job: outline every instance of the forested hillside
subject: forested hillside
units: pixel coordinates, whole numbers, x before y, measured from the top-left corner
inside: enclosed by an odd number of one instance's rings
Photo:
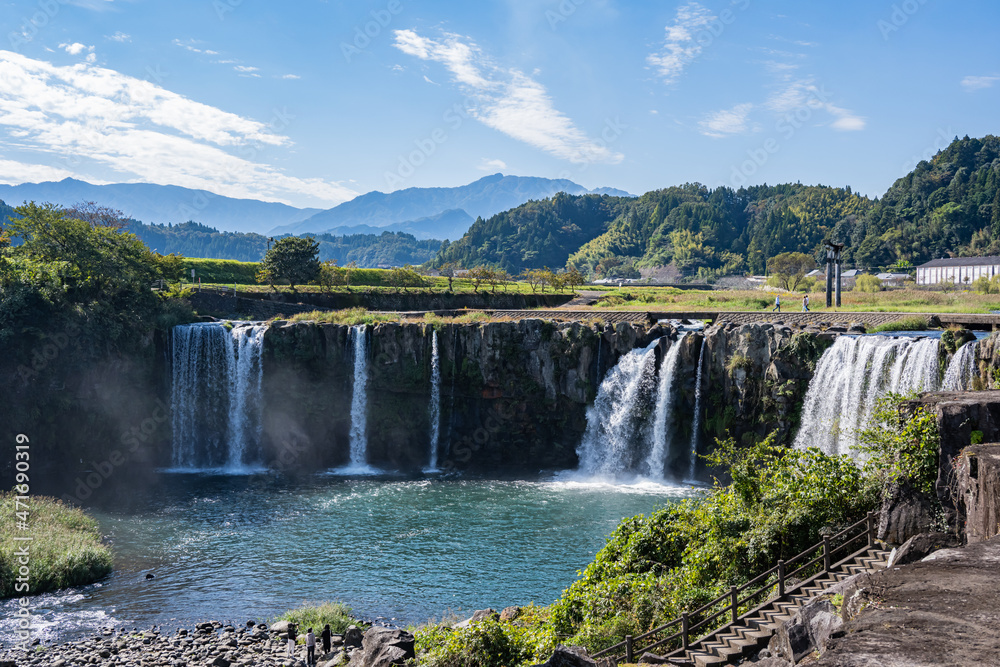
[[[1000,138],[989,136],[982,139],[959,138],[929,162],[921,162],[912,173],[898,180],[880,200],[857,195],[851,189],[797,184],[712,189],[696,183],[652,191],[638,198],[558,195],[548,200],[534,201],[484,220],[479,218],[463,238],[441,249],[433,264],[453,262],[465,267],[489,263],[515,273],[527,268],[571,266],[593,277],[638,276],[639,269],[673,264],[687,276],[705,278],[732,273],[764,273],[768,258],[784,252],[806,252],[821,260],[825,240],[846,244],[845,265],[876,269],[906,260],[915,264],[940,256],[1000,254]]]
[[[708,276],[726,273],[763,272],[766,258],[787,250],[813,252],[839,220],[862,213],[872,205],[869,199],[852,194],[849,189],[799,185],[759,186],[736,191],[725,187],[712,190],[700,184],[687,184],[647,193],[639,198],[558,195],[550,200],[529,203],[485,220],[478,219],[464,238],[441,250],[434,263],[455,262],[465,267],[492,263],[514,273],[527,268],[574,266],[590,276],[636,275],[638,268],[674,264],[688,275]]]
[[[975,256],[1000,254],[1000,137],[989,135],[981,139],[964,138],[955,141],[928,162],[922,162],[909,174],[895,182],[865,218],[852,228],[837,229],[854,252],[853,259],[864,265],[883,265],[902,259],[918,264],[930,259],[951,256]]]
[[[194,222],[172,225],[149,225],[131,220],[126,229],[135,234],[151,249],[162,254],[178,253],[184,256],[214,259],[230,259],[242,261],[261,261],[267,249],[267,237],[259,234],[226,232]],[[324,261],[332,259],[342,266],[354,262],[360,267],[401,266],[408,264],[422,264],[435,256],[441,244],[438,240],[417,240],[414,236],[404,233],[384,232],[380,234],[356,234],[343,236],[319,235],[315,237],[320,243],[320,259]]]
[[[604,232],[612,220],[622,214],[634,200],[630,198],[596,194],[576,195],[558,193],[550,199],[529,202],[486,219],[478,218],[463,238],[450,244],[443,245],[435,261],[435,266],[450,262],[468,268],[483,264],[495,265],[517,273],[524,268],[559,267],[565,264],[568,256],[583,244]]]

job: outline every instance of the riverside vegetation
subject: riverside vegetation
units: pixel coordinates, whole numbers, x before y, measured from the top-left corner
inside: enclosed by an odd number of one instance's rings
[[[935,480],[938,439],[934,417],[920,409],[906,420],[897,411],[903,396],[890,395],[883,398],[858,438],[869,459],[861,468],[849,456],[830,457],[816,449],[796,450],[773,446],[773,436],[751,446],[738,446],[732,439],[720,441],[707,461],[732,479],[727,485],[718,480],[708,495],[621,521],[593,560],[555,603],[547,607],[524,607],[510,619],[491,618],[458,630],[442,624],[416,630],[418,662],[437,667],[510,667],[545,661],[558,644],[580,644],[593,652],[622,641],[626,635],[639,635],[744,583],[782,558],[789,558],[819,541],[826,529],[839,530],[877,508],[890,484],[906,480],[928,493]]]
[[[0,491],[0,598],[19,597],[93,582],[106,576],[112,570],[112,558],[110,550],[102,541],[97,522],[79,509],[67,506],[57,499],[41,496],[28,496],[29,511],[28,530],[18,529],[16,517],[16,493]],[[28,544],[30,553],[29,589],[24,591],[16,589],[16,581],[19,565],[15,551],[26,543],[14,540],[27,536],[32,538]]]

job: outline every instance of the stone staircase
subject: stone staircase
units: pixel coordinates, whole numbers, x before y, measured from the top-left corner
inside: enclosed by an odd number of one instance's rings
[[[736,663],[739,659],[748,657],[765,647],[780,624],[792,618],[800,607],[823,594],[832,586],[856,574],[883,569],[887,563],[889,552],[875,548],[868,548],[827,572],[823,572],[788,590],[784,597],[765,603],[726,626],[691,644],[686,651],[682,649],[669,655],[670,664],[681,666],[711,667]]]
[[[825,536],[822,541],[790,559],[778,561],[776,566],[740,586],[732,586],[729,592],[692,611],[686,611],[678,618],[636,637],[626,636],[624,641],[596,653],[591,657],[610,659],[614,664],[638,662],[647,651],[658,657],[658,662],[687,667],[703,667],[732,664],[755,653],[766,644],[782,623],[793,618],[800,607],[829,591],[831,587],[856,574],[875,571],[886,566],[889,553],[878,546],[875,539],[876,515],[870,511],[865,518],[833,535]],[[730,621],[695,640],[691,639],[718,624],[724,616]]]

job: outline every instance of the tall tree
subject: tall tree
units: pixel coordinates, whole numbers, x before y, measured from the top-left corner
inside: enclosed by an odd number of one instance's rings
[[[273,287],[276,282],[287,281],[292,290],[297,292],[296,285],[306,284],[317,279],[321,269],[319,259],[319,243],[309,237],[285,237],[277,241],[271,249],[267,251],[261,269],[264,279]]]

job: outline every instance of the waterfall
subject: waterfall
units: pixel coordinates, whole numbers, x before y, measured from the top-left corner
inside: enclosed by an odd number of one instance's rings
[[[262,430],[261,404],[263,338],[268,325],[259,323],[217,323],[213,322],[175,326],[172,333],[172,383],[171,387],[173,448],[172,461],[174,467],[184,469],[225,468],[237,470],[259,462]]]
[[[702,381],[702,375],[704,354],[706,346],[706,340],[702,338],[697,365],[695,387],[695,395],[694,414],[690,447],[691,449],[688,478],[692,482],[695,478],[701,416]]]
[[[646,466],[649,474],[654,477],[659,478],[663,477],[670,447],[673,422],[671,414],[674,402],[675,394],[674,390],[676,369],[679,363],[681,344],[686,334],[681,334],[677,341],[672,344],[661,362],[659,387],[658,385],[652,440],[649,456],[646,461]]]
[[[972,390],[972,383],[977,374],[976,362],[979,340],[966,343],[954,354],[947,368],[944,379],[942,389],[948,391],[967,391]]]
[[[367,324],[351,326],[350,334],[353,350],[353,383],[351,407],[351,420],[349,452],[350,459],[349,465],[340,472],[355,474],[371,473],[375,471],[367,463],[367,398],[368,376],[367,341]]]
[[[431,391],[429,408],[430,434],[430,443],[429,464],[425,471],[429,473],[438,472],[438,453],[440,430],[440,367],[438,341],[438,335],[435,329],[432,334],[431,381]]]
[[[939,382],[938,339],[874,336],[840,336],[819,360],[814,376],[809,385],[803,405],[801,425],[793,446],[799,449],[814,446],[829,454],[849,454],[856,443],[856,431],[863,427],[878,397],[887,392],[904,393],[937,390]]]
[[[595,403],[587,410],[587,428],[577,452],[580,460],[579,471],[592,476],[615,476],[633,469],[636,455],[635,442],[647,442],[645,435],[648,413],[652,407],[649,399],[653,394],[654,384],[655,348],[660,339],[649,344],[646,348],[633,350],[622,357],[600,385]]]

